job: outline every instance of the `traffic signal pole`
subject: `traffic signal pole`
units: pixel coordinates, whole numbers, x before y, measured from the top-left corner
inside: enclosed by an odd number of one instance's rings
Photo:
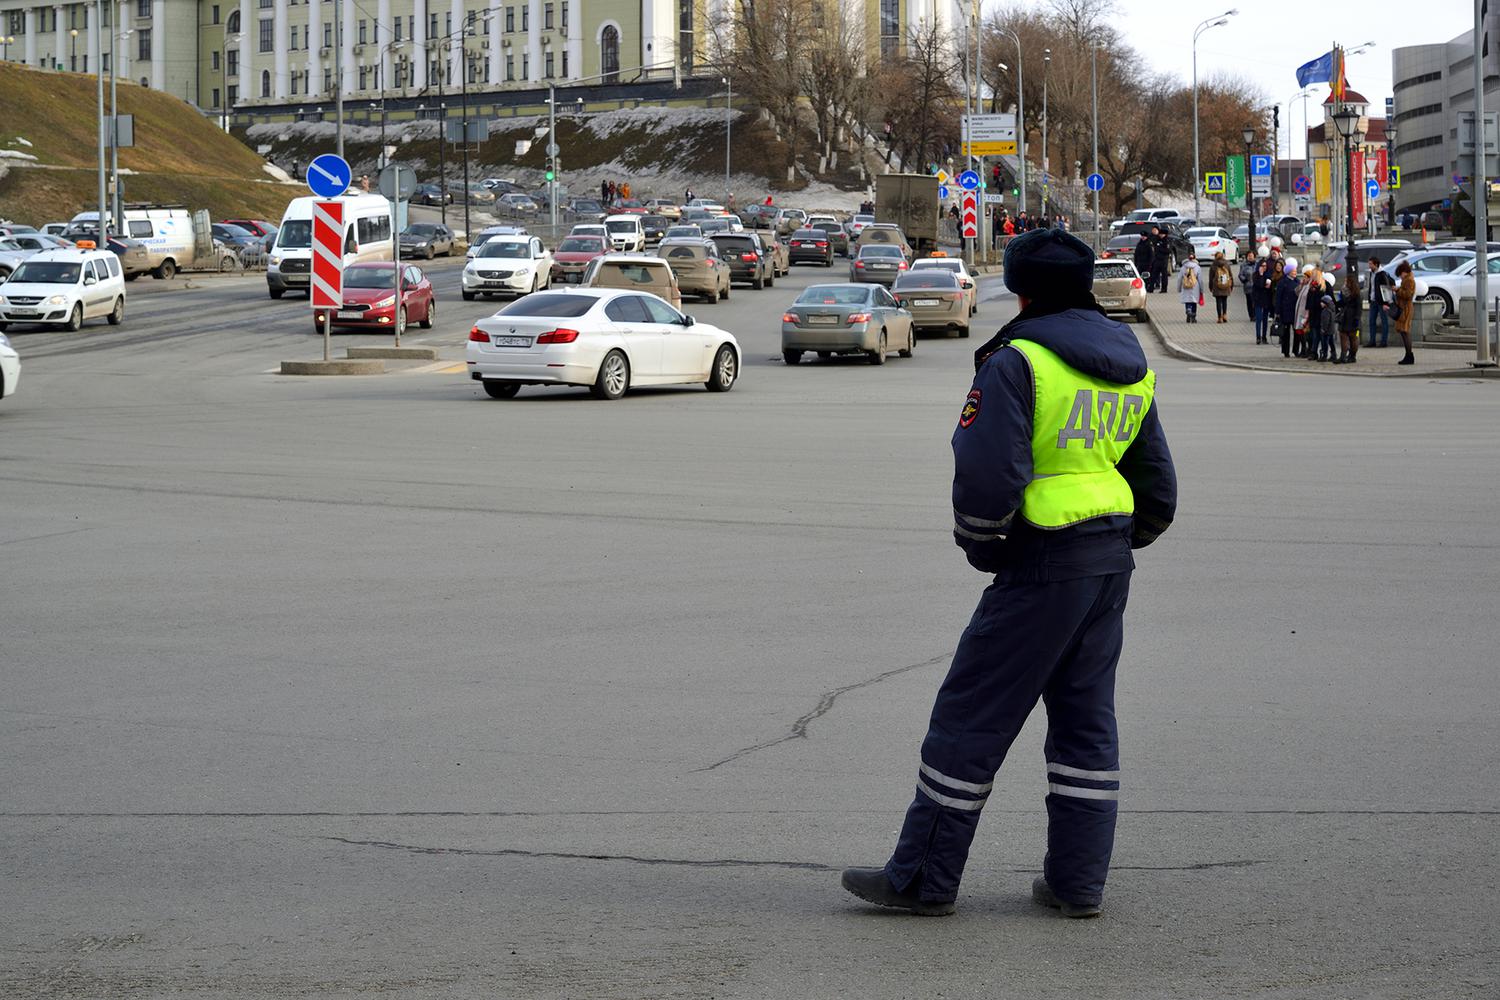
[[[1487,206],[1488,184],[1486,157],[1488,153],[1488,137],[1484,119],[1484,82],[1485,70],[1484,49],[1484,18],[1485,0],[1474,0],[1474,30],[1473,35],[1474,57],[1475,103],[1474,131],[1475,143],[1473,189],[1475,249],[1477,264],[1475,269],[1476,341],[1475,367],[1493,367],[1497,363],[1491,353],[1489,322],[1487,267],[1489,230]]]

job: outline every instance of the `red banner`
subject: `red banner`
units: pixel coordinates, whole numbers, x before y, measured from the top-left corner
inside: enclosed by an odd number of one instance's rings
[[[1350,172],[1350,183],[1353,196],[1354,214],[1354,223],[1356,227],[1364,226],[1365,208],[1365,194],[1364,157],[1362,150],[1355,150],[1351,157]]]

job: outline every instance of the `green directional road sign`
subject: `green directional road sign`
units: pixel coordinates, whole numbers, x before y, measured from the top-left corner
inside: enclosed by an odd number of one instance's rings
[[[1246,198],[1246,182],[1245,161],[1243,155],[1233,155],[1226,158],[1226,199],[1231,204],[1242,204]]]

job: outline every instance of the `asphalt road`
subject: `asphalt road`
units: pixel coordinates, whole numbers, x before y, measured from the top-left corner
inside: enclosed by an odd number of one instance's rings
[[[20,393],[0,405],[0,997],[725,997],[1494,998],[1500,991],[1494,912],[1500,761],[1493,624],[1500,579],[1495,385],[1260,374],[1202,368],[1155,356],[1162,410],[1183,480],[1178,525],[1139,559],[1119,687],[1125,782],[1115,864],[1102,921],[1065,922],[1026,899],[1043,846],[1041,725],[1034,719],[1000,773],[953,918],[926,921],[872,910],[839,890],[838,868],[883,861],[913,790],[917,749],[934,689],[983,585],[949,539],[949,435],[969,384],[973,340],[922,340],[912,360],[784,366],[777,356],[778,312],[814,272],[690,312],[741,337],[747,364],[733,393],[661,388],[604,404],[580,390],[526,390],[513,402],[490,401],[461,371],[461,342],[482,304],[459,302],[452,266],[436,266],[443,322],[408,339],[444,346],[446,361],[370,378],[314,379],[268,375],[281,360],[319,355],[305,301],[269,302],[257,278],[133,283],[125,327],[13,335],[26,365]],[[1015,306],[987,279],[979,329],[994,330]]]

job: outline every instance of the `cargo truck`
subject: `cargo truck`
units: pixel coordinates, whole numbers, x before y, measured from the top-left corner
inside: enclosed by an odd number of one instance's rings
[[[919,256],[937,248],[939,220],[939,185],[936,176],[921,174],[885,174],[876,176],[875,214],[877,222],[894,224],[899,226],[908,243]]]

